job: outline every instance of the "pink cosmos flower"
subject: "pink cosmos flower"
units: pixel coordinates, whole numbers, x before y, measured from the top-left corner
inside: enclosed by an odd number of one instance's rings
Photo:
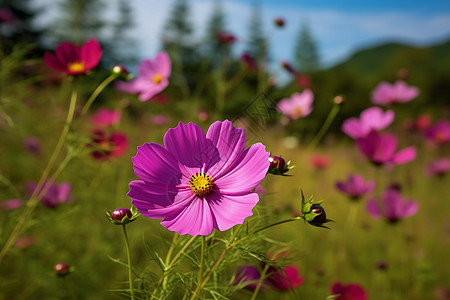
[[[330,158],[328,156],[319,154],[315,154],[310,156],[310,163],[313,168],[317,170],[324,169],[328,168],[331,162]]]
[[[444,176],[449,170],[450,172],[450,159],[446,158],[441,158],[433,161],[429,164],[425,173],[429,176]]]
[[[83,74],[97,66],[99,64],[102,54],[99,42],[93,38],[81,45],[81,48],[68,42],[64,42],[58,45],[55,50],[55,55],[47,51],[44,55],[44,60],[48,67],[57,71],[65,73],[69,75],[78,75]]]
[[[116,82],[116,88],[121,91],[133,94],[139,94],[139,101],[147,101],[157,94],[164,90],[169,84],[168,78],[171,72],[171,62],[169,56],[166,52],[159,52],[153,60],[146,59],[142,61],[138,68],[138,77],[133,80],[125,82],[121,81]]]
[[[374,219],[378,219],[383,216],[391,223],[394,223],[402,219],[415,215],[417,212],[419,207],[418,203],[412,200],[402,199],[399,189],[395,186],[389,186],[386,190],[381,197],[381,203],[378,202],[376,198],[371,198],[367,203],[366,209],[369,213]]]
[[[375,181],[369,181],[366,183],[361,175],[357,174],[352,174],[348,176],[347,181],[344,182],[339,180],[336,184],[336,188],[342,192],[350,197],[351,199],[356,200],[365,195],[373,191],[375,187]]]
[[[151,120],[154,125],[161,126],[166,125],[170,122],[170,118],[166,116],[159,114],[157,115],[153,115],[151,118]]]
[[[24,249],[29,247],[33,245],[35,242],[35,238],[31,236],[20,236],[16,241],[14,244],[14,246],[20,249]]]
[[[22,201],[19,199],[9,199],[11,200],[0,201],[0,210],[13,210],[18,208],[22,206]]]
[[[299,272],[296,266],[291,265],[291,266],[284,267],[279,271],[273,267],[269,267],[262,285],[261,286],[261,290],[271,287],[280,290],[289,290],[294,289],[302,284],[304,280],[303,277],[299,276]],[[235,284],[244,283],[249,282],[244,288],[248,290],[255,290],[259,281],[261,277],[261,272],[256,267],[249,265],[243,265],[238,269],[236,277]]]
[[[358,138],[356,142],[361,152],[376,165],[397,165],[409,162],[416,158],[416,150],[414,146],[411,146],[397,152],[397,138],[391,133],[380,134],[375,131],[371,131],[366,137]]]
[[[135,175],[141,179],[130,183],[130,190],[128,194],[132,199],[132,203],[142,215],[154,219],[165,219],[160,223],[168,229],[177,232],[181,235],[208,235],[215,229],[222,231],[226,230],[237,224],[242,224],[245,218],[252,215],[252,210],[260,198],[257,193],[252,192],[265,177],[269,166],[269,154],[261,143],[255,144],[245,150],[246,136],[242,129],[234,127],[230,121],[226,120],[222,122],[218,121],[212,124],[205,135],[202,129],[197,125],[192,123],[186,124],[181,123],[175,128],[168,130],[164,137],[164,146],[154,143],[147,143],[139,147],[136,156],[132,158]]]
[[[403,103],[408,102],[412,100],[418,96],[419,92],[418,88],[413,86],[409,86],[403,81],[398,81],[392,85],[386,82],[379,83],[372,93],[372,102],[375,104],[384,106],[389,105],[395,103]]]
[[[429,127],[425,134],[428,139],[433,142],[440,144],[446,143],[450,141],[450,122],[446,120],[441,120],[436,122],[433,126]]]
[[[350,283],[346,285],[344,285],[339,282],[334,282],[330,289],[330,290],[333,295],[340,295],[334,300],[363,300],[367,299],[368,295],[368,294],[359,284],[355,283]]]
[[[312,110],[312,104],[314,100],[314,96],[311,90],[307,89],[300,93],[294,93],[291,98],[287,98],[283,99],[278,103],[277,108],[279,112],[293,120],[308,116]]]
[[[64,203],[69,203],[74,201],[74,196],[70,195],[71,189],[71,184],[68,182],[63,182],[59,184],[54,183],[49,187],[46,193],[41,200],[41,204],[47,207],[54,208]],[[37,186],[34,182],[28,182],[27,185],[28,194],[30,195],[33,193]],[[43,187],[39,193],[41,193],[43,189],[47,184],[46,182]]]
[[[370,107],[362,112],[360,115],[360,119],[355,118],[351,118],[344,121],[342,127],[342,131],[352,138],[355,139],[367,136],[372,130],[379,131],[389,126],[393,121],[395,116],[393,111],[389,110],[385,112],[379,107]]]
[[[128,139],[122,132],[116,131],[111,134],[101,130],[97,130],[93,132],[93,139],[92,137],[93,144],[96,148],[91,154],[96,160],[110,161],[121,156],[126,152],[128,145]]]
[[[93,117],[92,120],[93,125],[98,128],[104,128],[109,127],[116,124],[120,122],[122,112],[119,109],[111,110],[107,108],[100,108]]]

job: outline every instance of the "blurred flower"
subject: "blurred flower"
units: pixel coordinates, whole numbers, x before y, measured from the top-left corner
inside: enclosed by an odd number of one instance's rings
[[[434,292],[434,296],[436,300],[449,300],[450,298],[450,289],[442,286],[439,286],[435,288]]]
[[[398,189],[394,187],[390,186],[386,190],[381,197],[381,203],[378,202],[376,198],[373,198],[368,201],[366,208],[369,213],[373,218],[378,219],[383,216],[391,223],[394,223],[402,219],[415,215],[418,211],[419,205],[418,203],[412,200],[403,199]]]
[[[161,126],[166,125],[170,122],[170,118],[166,116],[159,114],[157,115],[153,115],[151,118],[153,124],[156,125]]]
[[[14,246],[18,248],[23,249],[27,248],[31,246],[35,243],[35,241],[34,237],[30,236],[21,236],[15,241]]]
[[[283,27],[285,26],[285,22],[284,18],[278,17],[276,19],[275,17],[274,24],[278,27]]]
[[[41,202],[42,205],[47,207],[54,208],[64,203],[69,203],[74,201],[74,196],[70,195],[71,189],[71,184],[68,182],[63,182],[59,184],[54,183],[50,186],[44,196],[42,197]],[[37,186],[36,183],[32,182],[27,182],[27,189],[28,193],[31,197]],[[38,196],[42,194],[43,188],[47,186],[47,181],[42,187],[38,194]]]
[[[300,73],[296,73],[294,77],[295,78],[295,82],[299,88],[305,89],[306,88],[310,88],[311,86],[311,80],[309,76],[305,74]]]
[[[39,156],[40,156],[41,151],[41,147],[40,142],[38,138],[34,136],[28,136],[23,140],[23,144],[24,148],[31,152],[34,155],[38,157]]]
[[[56,275],[60,276],[64,276],[68,275],[71,271],[69,265],[63,262],[59,262],[61,263],[57,263],[54,267],[54,271]]]
[[[450,169],[450,159],[446,158],[441,158],[433,161],[429,164],[425,173],[429,176],[442,176],[446,174]]]
[[[416,158],[416,151],[415,147],[411,146],[404,149],[396,153],[397,147],[397,138],[393,135],[389,133],[379,134],[375,131],[373,131],[366,136],[367,137],[358,138],[356,142],[361,152],[376,165],[397,165],[406,163],[411,161]]]
[[[397,71],[397,75],[400,80],[404,80],[408,79],[409,75],[409,73],[408,69],[404,68],[402,68]]]
[[[199,110],[197,116],[200,121],[204,122],[208,120],[209,119],[209,115],[208,111],[204,110]]]
[[[423,132],[430,127],[431,123],[431,116],[428,114],[421,114],[421,115],[416,118],[417,119],[409,120],[405,120],[404,125],[405,129],[413,131]]]
[[[364,182],[364,178],[358,174],[352,174],[347,177],[347,182],[338,181],[336,184],[336,188],[343,192],[344,194],[348,195],[351,199],[356,200],[368,193],[372,192],[375,187],[375,182],[373,181]]]
[[[111,110],[107,108],[100,108],[93,117],[92,120],[93,125],[98,128],[103,128],[111,126],[116,124],[120,122],[122,112],[119,109]]]
[[[379,107],[371,107],[364,110],[360,115],[360,119],[354,118],[350,118],[344,121],[341,129],[345,133],[352,138],[355,139],[367,136],[372,130],[379,131],[389,126],[393,122],[395,114],[391,109],[385,112]]]
[[[355,283],[350,283],[346,285],[344,285],[339,282],[334,282],[330,288],[331,293],[334,295],[340,295],[336,298],[333,299],[336,300],[363,300],[367,299],[368,295],[368,294],[359,284]]]
[[[11,200],[6,200],[0,201],[0,210],[13,210],[18,208],[22,206],[22,201],[19,199],[9,199]]]
[[[237,40],[237,38],[232,34],[225,32],[217,32],[216,35],[217,40],[223,44],[225,44],[227,45],[235,43]]]
[[[95,148],[91,153],[94,158],[99,160],[110,161],[121,156],[126,152],[128,145],[128,140],[126,136],[120,132],[117,131],[110,134],[104,131],[100,130],[94,130],[92,140],[93,143],[89,146],[94,146]]]
[[[287,98],[283,99],[278,103],[277,108],[279,112],[285,115],[294,120],[297,119],[308,116],[312,110],[312,104],[314,100],[314,96],[311,90],[307,89],[300,93],[296,93],[292,94],[291,98]]]
[[[9,8],[0,8],[0,25],[1,23],[10,24],[8,25],[14,24],[16,20],[16,16],[13,13]]]
[[[159,52],[153,60],[144,59],[138,67],[138,77],[135,79],[127,82],[121,81],[116,81],[116,88],[121,91],[132,94],[139,94],[139,101],[147,101],[167,87],[169,83],[168,78],[171,72],[171,63],[169,55],[165,52]]]
[[[324,169],[328,168],[331,162],[330,158],[328,156],[319,154],[314,154],[310,156],[310,162],[311,166],[315,169]]]
[[[252,215],[252,210],[260,198],[258,194],[253,191],[265,177],[269,166],[269,153],[265,151],[265,146],[260,143],[255,144],[245,150],[246,136],[242,129],[234,127],[230,121],[226,120],[222,122],[218,121],[211,125],[206,135],[198,125],[192,123],[186,124],[181,123],[175,128],[168,130],[164,137],[164,146],[154,143],[147,143],[138,147],[137,155],[132,158],[135,175],[141,179],[130,183],[130,190],[128,194],[132,199],[132,203],[142,215],[154,219],[164,219],[160,224],[168,229],[177,232],[182,235],[187,234],[194,235],[209,235],[214,228],[223,231],[243,222],[246,217]]]
[[[281,64],[282,67],[288,72],[292,74],[296,74],[297,72],[292,66],[289,62],[285,61],[282,61]]]
[[[266,273],[266,278],[264,279],[260,289],[263,290],[270,287],[280,290],[287,290],[294,289],[299,286],[303,283],[303,278],[299,275],[298,268],[292,265],[285,267],[281,268],[281,272],[273,267],[269,267]],[[238,268],[236,275],[235,284],[244,283],[249,282],[244,288],[250,290],[255,290],[261,277],[261,273],[256,267],[249,265],[244,265]],[[265,265],[263,262],[262,267],[263,269]]]
[[[69,75],[78,75],[83,74],[97,66],[99,64],[102,54],[99,42],[93,38],[81,45],[81,48],[68,42],[64,42],[58,45],[55,50],[55,55],[47,51],[44,55],[44,60],[47,66],[57,71],[63,72]]]
[[[412,100],[418,96],[419,92],[418,88],[413,86],[409,86],[403,81],[397,81],[396,83],[391,85],[390,83],[384,82],[379,83],[372,93],[372,102],[375,104],[384,106],[389,105],[395,103],[403,103],[408,102]]]
[[[247,52],[244,52],[241,56],[241,61],[247,69],[251,70],[252,71],[258,71],[258,66],[256,62],[252,56]]]
[[[445,143],[450,141],[450,122],[446,120],[438,120],[433,126],[429,127],[425,134],[428,139],[436,143],[441,144]]]

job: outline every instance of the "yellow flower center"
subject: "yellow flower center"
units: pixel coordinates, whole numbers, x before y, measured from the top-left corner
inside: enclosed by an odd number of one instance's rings
[[[161,74],[155,74],[152,78],[153,82],[157,84],[161,83],[161,82],[163,78]]]
[[[212,190],[213,186],[212,178],[208,175],[204,173],[200,173],[198,172],[192,176],[189,182],[189,184],[194,194],[198,195],[199,196],[204,196],[206,195]]]
[[[110,150],[111,150],[111,146],[109,142],[107,141],[101,141],[101,143],[100,141],[98,145],[100,149],[101,150],[106,152]]]
[[[298,118],[302,116],[302,109],[298,107],[296,107],[293,112],[292,114],[293,118]]]
[[[68,63],[68,69],[72,72],[83,72],[85,69],[85,64],[82,62],[70,62],[72,63]]]

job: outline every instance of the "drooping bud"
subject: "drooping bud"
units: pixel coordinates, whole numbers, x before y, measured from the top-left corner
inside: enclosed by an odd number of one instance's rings
[[[108,211],[107,210],[106,215],[110,222],[116,225],[124,225],[129,223],[133,221],[138,217],[140,216],[140,214],[134,206],[132,206],[131,210],[126,208],[118,208],[111,212],[112,211]]]
[[[313,201],[313,197],[311,196],[308,201],[305,201],[304,195],[302,190],[301,193],[302,199],[301,206],[302,214],[301,218],[302,218],[311,225],[318,227],[330,229],[322,224],[334,221],[327,219],[325,210],[320,204],[323,202],[321,201],[314,203]]]

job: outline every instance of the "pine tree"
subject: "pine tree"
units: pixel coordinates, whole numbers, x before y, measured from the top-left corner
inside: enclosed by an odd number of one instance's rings
[[[317,70],[320,66],[320,61],[315,41],[312,36],[310,29],[307,23],[303,23],[300,30],[295,50],[295,56],[296,66],[299,71],[304,72],[311,72]]]
[[[249,32],[249,36],[247,46],[249,54],[253,57],[259,62],[266,60],[268,56],[268,44],[264,35],[263,29],[263,25],[260,6],[258,2],[255,2],[250,21]]]
[[[220,42],[218,38],[217,39],[217,34],[221,32],[226,32],[226,24],[225,15],[223,11],[222,2],[221,0],[216,0],[214,3],[214,8],[211,16],[208,22],[206,31],[205,42],[205,54],[210,57],[213,64],[220,64],[223,58],[229,50],[229,45]]]

